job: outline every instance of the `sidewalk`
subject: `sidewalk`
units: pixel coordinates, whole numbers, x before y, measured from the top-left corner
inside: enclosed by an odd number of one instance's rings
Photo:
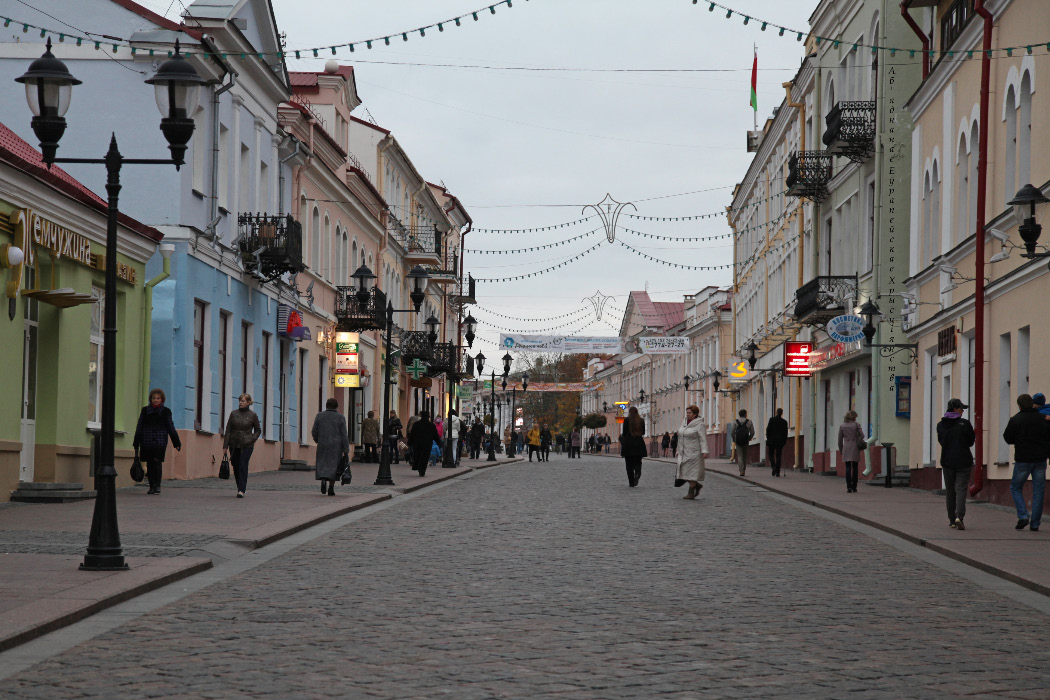
[[[885,531],[936,552],[1045,595],[1050,595],[1050,524],[1037,532],[1015,530],[1016,517],[1012,510],[985,503],[968,501],[965,520],[966,530],[961,532],[949,527],[944,497],[927,491],[903,487],[885,488],[881,481],[860,481],[857,493],[846,493],[844,478],[785,470],[782,477],[774,478],[767,466],[749,465],[745,477],[741,478],[733,461],[707,459],[707,470],[734,478]],[[675,464],[675,459],[652,458],[657,461]]]
[[[123,572],[85,572],[77,570],[86,547],[95,500],[52,504],[0,503],[0,652],[129,599],[212,567],[213,560],[230,560],[329,519],[480,469],[514,461],[498,455],[498,461],[463,460],[459,468],[430,467],[422,478],[405,463],[390,465],[394,486],[374,486],[379,464],[352,464],[353,483],[336,487],[334,497],[323,496],[312,470],[250,473],[245,497],[237,500],[235,483],[214,478],[186,481],[164,481],[161,496],[147,496],[145,484],[117,490],[121,544],[131,570]]]

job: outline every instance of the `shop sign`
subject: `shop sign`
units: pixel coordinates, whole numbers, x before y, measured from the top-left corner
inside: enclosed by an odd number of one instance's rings
[[[819,368],[832,361],[861,352],[862,348],[861,343],[859,341],[848,343],[840,342],[822,349],[817,350],[812,352],[810,356],[812,367]]]
[[[358,333],[336,332],[334,347],[335,361],[335,386],[341,388],[360,388],[359,343],[359,337]]]
[[[812,369],[810,365],[810,355],[812,348],[812,343],[804,342],[789,341],[784,343],[784,375],[796,377],[810,377],[812,374]]]
[[[826,327],[827,334],[835,341],[839,343],[853,343],[863,339],[863,330],[865,323],[864,319],[858,315],[841,315],[830,320]]]
[[[294,309],[286,305],[282,304],[278,306],[278,335],[297,341],[310,340],[311,336],[310,329],[303,325],[301,315]]]
[[[729,384],[743,384],[749,382],[751,373],[748,366],[748,362],[741,360],[734,360],[728,369],[727,375]]]
[[[137,276],[136,269],[132,266],[118,262],[116,268],[117,279],[132,284],[136,283]],[[91,254],[90,259],[89,266],[97,270],[105,272],[106,268],[106,256],[102,254]]]
[[[31,267],[36,264],[36,248],[41,247],[49,251],[57,261],[65,258],[100,271],[106,271],[106,255],[91,253],[91,242],[87,237],[77,233],[38,214],[28,208],[14,210],[10,218],[16,230],[22,229],[22,246],[26,255],[26,264]],[[137,280],[137,270],[133,266],[118,262],[116,271],[118,279],[134,285]]]
[[[681,336],[670,336],[666,337],[651,336],[637,338],[638,347],[639,351],[645,354],[686,354],[690,352],[689,338]]]
[[[616,408],[616,423],[623,423],[625,419],[629,404],[629,402],[625,401],[616,401],[614,404]]]

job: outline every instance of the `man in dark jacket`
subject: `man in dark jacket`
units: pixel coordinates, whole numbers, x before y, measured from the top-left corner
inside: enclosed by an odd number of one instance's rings
[[[772,476],[777,477],[781,476],[782,458],[782,452],[788,438],[788,423],[782,416],[783,408],[776,408],[776,415],[770,418],[767,424],[766,434],[767,450]]]
[[[485,435],[485,429],[480,419],[476,418],[470,432],[470,444],[471,446],[470,459],[479,459],[482,445]]]
[[[970,421],[962,417],[962,411],[969,407],[959,399],[953,398],[948,403],[946,412],[937,426],[937,435],[941,450],[940,462],[946,491],[946,502],[950,527],[960,530],[965,530],[964,521],[967,490],[974,463],[973,455],[971,449],[975,442],[975,433]]]
[[[1020,411],[1010,419],[1003,434],[1004,440],[1009,444],[1014,445],[1015,461],[1010,487],[1019,519],[1014,529],[1022,530],[1028,525],[1032,531],[1038,531],[1042,515],[1048,452],[1050,448],[1050,423],[1035,409],[1033,399],[1029,394],[1022,394],[1016,399]],[[1033,489],[1031,513],[1027,510],[1022,488],[1030,475],[1032,479]]]

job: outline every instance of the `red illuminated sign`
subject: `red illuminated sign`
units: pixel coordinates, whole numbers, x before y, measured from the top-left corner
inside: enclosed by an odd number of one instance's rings
[[[798,377],[810,377],[812,373],[810,362],[810,356],[812,349],[812,344],[807,342],[785,342],[784,375]]]

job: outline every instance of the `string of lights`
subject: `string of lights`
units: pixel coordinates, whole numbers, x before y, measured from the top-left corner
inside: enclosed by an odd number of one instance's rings
[[[474,308],[489,314],[502,318],[510,320],[528,322],[540,322],[567,318],[571,316],[577,316],[583,313],[594,313],[590,307],[583,307],[567,313],[546,317],[520,317],[512,316],[493,311],[479,305]]]
[[[464,252],[480,254],[514,254],[528,252],[533,252],[538,250],[551,248],[569,243],[594,234],[605,229],[594,229],[585,233],[559,241],[526,248],[501,250],[493,249],[481,249],[465,248]]]
[[[500,282],[515,281],[532,277],[544,274],[565,266],[585,256],[596,249],[604,243],[600,240],[597,244],[585,250],[580,253],[557,264],[535,272],[515,276],[499,278],[475,278],[475,282]]]
[[[524,233],[543,232],[572,226],[596,218],[597,214],[583,218],[558,224],[541,227],[512,229],[504,229],[484,228],[476,227],[472,229],[475,232],[510,234]]]

